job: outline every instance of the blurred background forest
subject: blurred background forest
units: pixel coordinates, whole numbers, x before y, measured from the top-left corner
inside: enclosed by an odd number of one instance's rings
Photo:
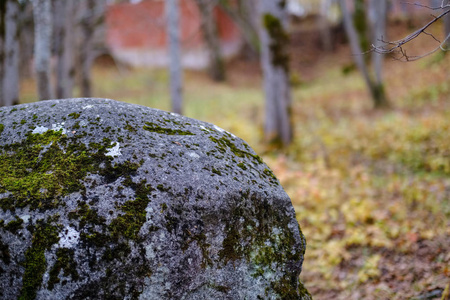
[[[272,169],[291,198],[308,244],[301,278],[315,299],[449,299],[450,267],[450,59],[449,53],[450,7],[448,0],[425,0],[409,3],[398,0],[147,0],[122,1],[90,0],[0,0],[0,107],[54,98],[85,97],[108,98],[181,113],[187,116],[216,124],[247,141]]]

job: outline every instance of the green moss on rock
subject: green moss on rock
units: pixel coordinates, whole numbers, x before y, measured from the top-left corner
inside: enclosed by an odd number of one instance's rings
[[[126,123],[125,129],[131,132],[135,132],[137,131],[132,125],[131,126],[127,120]]]
[[[9,231],[14,234],[16,234],[19,230],[23,229],[22,223],[23,225],[24,221],[22,219],[17,216],[16,215],[16,219],[10,222],[4,226],[4,230],[5,229]],[[1,221],[3,221],[2,219]]]
[[[117,260],[121,261],[128,256],[131,252],[131,248],[128,243],[122,242],[113,247],[109,248],[107,248],[103,255],[103,259],[109,262],[110,262],[117,259]]]
[[[66,248],[58,248],[56,251],[56,261],[49,273],[48,289],[52,291],[55,285],[60,282],[59,275],[62,270],[63,276],[67,277],[71,277],[72,281],[76,281],[80,278],[76,268],[77,264],[74,258],[74,250]]]
[[[274,267],[277,269],[286,265],[290,262],[299,261],[304,253],[298,249],[294,249],[296,238],[290,230],[280,230],[287,227],[292,218],[283,213],[274,211],[274,209],[266,200],[254,194],[249,196],[248,192],[242,194],[242,198],[248,198],[254,204],[253,207],[240,205],[241,202],[236,202],[235,206],[230,214],[232,217],[226,221],[226,225],[225,230],[226,236],[223,241],[222,248],[218,253],[220,261],[225,264],[241,259],[245,259],[254,265],[254,277],[263,276]],[[293,280],[298,280],[296,275],[285,272],[283,278],[275,278],[271,285],[273,289],[277,292],[282,299],[297,299],[289,297],[298,294],[296,282],[292,283]],[[303,235],[300,239],[304,240]]]
[[[7,265],[11,262],[11,258],[9,248],[9,246],[2,241],[0,237],[0,260]]]
[[[246,169],[247,171],[247,168],[245,164],[243,163],[238,163],[237,166],[245,171]]]
[[[90,172],[97,173],[101,164],[111,165],[112,158],[104,155],[109,145],[101,145],[92,151],[83,144],[69,138],[60,131],[49,130],[42,134],[29,134],[24,141],[1,147],[0,150],[0,193],[10,192],[12,196],[3,200],[0,205],[4,211],[29,206],[31,210],[44,210],[59,207],[61,197],[76,191],[84,190],[84,186],[81,180]]]
[[[31,299],[35,299],[37,291],[40,287],[42,283],[47,264],[45,257],[45,251],[50,249],[52,245],[59,241],[58,233],[59,231],[59,227],[51,224],[53,220],[50,217],[47,221],[42,220],[38,221],[37,225],[29,228],[33,235],[31,247],[25,252],[25,259],[24,266],[25,270],[22,281],[22,288],[18,299],[22,300]]]
[[[98,214],[96,209],[93,209],[89,207],[87,203],[80,202],[78,206],[76,211],[73,211],[68,214],[68,218],[71,220],[78,220],[79,222],[79,229],[85,228],[88,225],[101,225],[105,224],[106,220],[106,219]]]
[[[21,142],[1,147],[0,154],[0,193],[10,192],[11,196],[2,200],[0,206],[4,211],[29,206],[31,210],[42,210],[53,209],[61,205],[61,197],[71,193],[86,190],[82,180],[90,173],[103,175],[106,180],[110,182],[126,174],[132,174],[139,168],[139,163],[127,162],[120,164],[112,164],[112,157],[104,155],[111,146],[111,142],[108,138],[99,143],[90,143],[88,147],[83,143],[78,142],[76,138],[69,138],[60,131],[49,130],[41,134],[28,134],[26,139]]]
[[[80,113],[74,112],[73,113],[69,113],[71,114],[67,115],[73,119],[78,119],[80,117]]]
[[[217,175],[221,176],[222,174],[220,171],[213,167],[211,171],[213,171],[211,172]]]
[[[138,183],[134,183],[127,174],[123,184],[124,186],[132,188],[135,192],[134,199],[127,201],[123,204],[117,207],[118,211],[122,212],[108,224],[106,224],[106,219],[98,214],[96,209],[91,207],[84,203],[79,204],[77,210],[69,213],[69,219],[74,220],[78,220],[78,230],[82,231],[80,236],[82,240],[87,242],[91,245],[98,247],[103,247],[109,243],[117,242],[122,238],[133,240],[137,240],[139,232],[146,220],[146,207],[150,201],[149,196],[154,189],[144,180]],[[101,229],[101,232],[96,230]]]
[[[122,236],[135,241],[139,232],[146,219],[146,211],[145,209],[150,201],[148,196],[154,189],[144,180],[138,184],[134,184],[132,181],[124,184],[135,188],[135,200],[131,200],[120,206],[120,210],[125,213],[112,221],[109,227],[113,237],[118,238]]]
[[[145,124],[147,125],[143,126],[143,129],[148,131],[157,133],[161,134],[170,135],[194,135],[192,132],[175,129],[161,127],[154,123],[146,122]]]
[[[77,222],[81,240],[88,243],[89,247],[104,248],[107,244],[115,243],[120,239],[137,239],[139,231],[146,220],[146,207],[149,201],[148,196],[153,189],[144,181],[135,184],[131,179],[142,163],[128,161],[121,164],[114,164],[111,157],[105,155],[112,142],[108,138],[99,143],[84,144],[79,142],[76,137],[69,138],[60,131],[49,130],[41,134],[28,134],[25,140],[14,144],[2,146],[0,152],[0,193],[11,193],[0,204],[4,211],[27,207],[31,210],[49,211],[65,205],[61,201],[63,196],[76,192],[86,193],[84,180],[88,174],[99,174],[105,182],[112,182],[123,176],[123,186],[132,188],[135,192],[135,198],[117,207],[122,212],[107,225],[105,218],[99,215],[96,209],[90,204],[80,201],[76,210],[68,214],[68,219]],[[37,225],[26,227],[33,235],[31,247],[25,253],[23,284],[19,299],[35,299],[36,291],[40,288],[47,265],[45,258],[45,251],[58,241],[59,226],[53,225],[51,220],[41,221]],[[59,274],[62,270],[64,276],[70,276],[74,281],[78,277],[72,254],[68,249],[57,249],[57,260],[50,270],[49,290],[59,283]],[[17,218],[2,227],[15,233],[22,228],[23,219]],[[6,263],[11,262],[7,245],[0,246],[0,258]],[[110,258],[118,253],[115,248],[114,252],[106,253],[104,258]],[[127,251],[118,251],[121,253],[125,255]]]
[[[267,169],[264,169],[263,173],[267,176],[275,180],[276,180],[276,178],[272,171],[270,169],[266,168]]]
[[[238,157],[244,158],[244,157],[248,158],[252,158],[256,160],[259,164],[263,163],[262,159],[257,155],[251,153],[240,149],[232,142],[227,138],[226,137],[222,137],[218,139],[214,137],[211,136],[208,138],[219,146],[219,150],[221,153],[225,153],[228,148],[232,153]]]

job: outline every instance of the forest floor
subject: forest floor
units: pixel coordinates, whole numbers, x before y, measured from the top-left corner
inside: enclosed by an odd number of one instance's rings
[[[343,68],[352,62],[347,46],[340,46],[331,54],[324,54],[313,64],[309,61],[302,63],[303,51],[292,50],[295,66],[293,80],[293,122],[295,126],[295,140],[288,149],[278,151],[265,147],[261,140],[264,115],[264,105],[260,71],[257,62],[234,61],[228,65],[228,81],[214,84],[203,72],[185,72],[184,111],[187,116],[214,123],[247,141],[272,169],[291,198],[297,213],[297,217],[308,243],[301,278],[315,299],[448,299],[450,274],[450,53],[445,56],[438,54],[409,64],[387,59],[385,67],[386,89],[392,108],[380,111],[374,111],[362,80],[357,71],[344,75]],[[165,70],[119,69],[114,66],[101,64],[95,67],[94,78],[95,96],[130,102],[166,110],[170,109],[166,74]],[[21,85],[26,101],[31,101],[33,93],[33,82],[27,81]],[[427,48],[425,43],[415,49],[419,52]]]

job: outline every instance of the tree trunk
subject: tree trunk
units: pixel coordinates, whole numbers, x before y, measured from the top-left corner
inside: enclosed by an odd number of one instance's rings
[[[204,40],[206,44],[209,54],[209,73],[211,77],[214,81],[225,81],[225,68],[224,63],[221,52],[220,41],[218,34],[218,30],[214,12],[214,9],[216,5],[215,1],[207,0],[196,0],[199,10],[201,18],[201,27],[203,34]]]
[[[448,51],[450,51],[450,14],[448,14],[444,16],[444,32],[446,40],[444,45],[444,49],[445,49]],[[447,1],[447,5],[450,5],[450,1]],[[447,8],[447,10],[450,10],[450,8]]]
[[[375,48],[380,48],[385,44],[382,42],[387,40],[386,35],[387,9],[387,0],[370,0],[370,7],[371,13],[369,17],[371,23],[372,33],[372,43]],[[383,84],[382,74],[383,64],[384,55],[380,53],[374,52],[372,55],[372,63],[375,74],[376,84]]]
[[[81,2],[80,13],[81,15],[80,30],[79,49],[78,62],[81,67],[80,69],[79,78],[81,97],[92,97],[91,76],[91,70],[92,64],[91,53],[93,50],[93,35],[92,20],[94,16],[95,2],[94,0],[86,0]]]
[[[374,108],[381,108],[388,105],[387,99],[384,91],[384,87],[373,82],[373,81],[364,60],[363,51],[361,50],[361,46],[360,41],[349,11],[346,4],[346,0],[339,0],[343,17],[344,26],[349,40],[355,63],[360,71],[369,90],[374,104]]]
[[[37,84],[38,96],[40,100],[53,99],[51,84],[50,59],[51,57],[51,37],[52,33],[51,2],[50,0],[33,0],[35,31],[35,69],[37,80]]]
[[[330,0],[321,0],[321,4],[320,13],[318,21],[321,37],[323,49],[328,52],[331,52],[333,49],[332,36],[330,22],[328,21],[328,17],[327,15],[330,8],[331,4]]]
[[[291,143],[293,135],[291,120],[291,97],[289,81],[289,56],[286,48],[289,38],[286,30],[287,24],[287,13],[284,0],[261,0],[259,8],[261,19],[260,37],[261,45],[261,61],[264,78],[264,85],[266,104],[265,128],[264,129],[266,141],[276,145],[287,146]]]
[[[79,65],[81,66],[81,71],[79,75],[81,95],[83,97],[92,97],[92,89],[91,70],[95,59],[102,51],[99,46],[104,38],[104,24],[106,4],[106,0],[86,0],[84,1],[77,2],[79,6],[78,9],[80,22],[79,30],[78,45],[79,51],[77,60]]]
[[[372,33],[372,44],[376,47],[381,47],[385,44],[382,42],[387,40],[386,35],[387,13],[387,0],[370,0],[370,4],[372,13],[371,23]],[[372,63],[373,69],[375,73],[375,86],[376,92],[380,94],[379,96],[375,97],[375,107],[388,107],[389,103],[384,89],[383,70],[384,55],[380,53],[374,52],[372,55]]]
[[[19,103],[19,11],[20,9],[18,0],[7,0],[6,3],[5,36],[4,43],[4,63],[3,78],[2,82],[3,86],[3,106],[9,106],[14,105]]]
[[[6,2],[4,1],[0,1],[0,79],[4,77],[4,48],[5,28],[6,7]],[[3,87],[1,83],[0,85],[0,107],[4,105],[3,96]]]
[[[182,71],[181,60],[180,37],[180,29],[179,24],[180,20],[178,0],[167,0],[165,5],[167,27],[167,31],[170,62],[169,66],[170,80],[170,89],[173,112],[180,114],[182,113]]]
[[[73,14],[75,6],[74,5],[74,0],[56,0],[54,3],[54,30],[56,50],[57,60],[56,72],[57,76],[56,91],[56,96],[59,98],[71,98],[72,96],[74,80],[74,56],[73,52],[74,48],[74,33],[73,26],[74,28]]]
[[[260,16],[257,8],[260,0],[238,0],[240,15],[242,15],[244,20],[248,25],[246,26],[249,28],[250,36],[256,48],[258,54],[260,50],[259,31]]]
[[[353,22],[354,27],[357,33],[358,38],[361,49],[365,52],[369,50],[370,46],[367,22],[367,4],[365,0],[354,0],[354,5]],[[369,12],[370,15],[370,9]],[[368,0],[371,1],[373,0]]]
[[[32,63],[33,59],[34,37],[33,6],[32,2],[27,1],[21,2],[20,21],[20,29],[19,46],[20,50],[19,65],[19,72],[20,78],[28,78],[32,77],[33,73],[33,65]]]
[[[258,58],[260,50],[260,45],[258,31],[258,18],[259,16],[256,9],[258,0],[239,0],[233,3],[229,0],[219,0],[219,4],[221,7],[236,24],[241,32],[245,41],[244,48],[248,49],[251,53],[245,52],[245,54],[250,58]]]

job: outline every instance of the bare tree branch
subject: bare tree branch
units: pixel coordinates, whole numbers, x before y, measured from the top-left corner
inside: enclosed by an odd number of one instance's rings
[[[442,0],[440,7],[433,7],[416,3],[412,4],[420,7],[424,7],[433,10],[445,10],[437,16],[433,16],[433,19],[420,28],[413,32],[407,36],[399,40],[395,41],[387,41],[381,40],[386,45],[382,46],[376,46],[372,44],[370,52],[371,51],[382,54],[398,54],[399,56],[394,58],[403,61],[414,61],[434,53],[439,50],[446,51],[450,50],[445,48],[446,43],[450,39],[450,35],[446,36],[442,42],[426,29],[430,28],[434,23],[443,18],[450,13],[450,3],[444,4],[447,0]],[[431,36],[439,45],[432,50],[424,54],[420,55],[413,56],[407,54],[404,48],[406,44],[419,37],[420,35],[424,35]]]

